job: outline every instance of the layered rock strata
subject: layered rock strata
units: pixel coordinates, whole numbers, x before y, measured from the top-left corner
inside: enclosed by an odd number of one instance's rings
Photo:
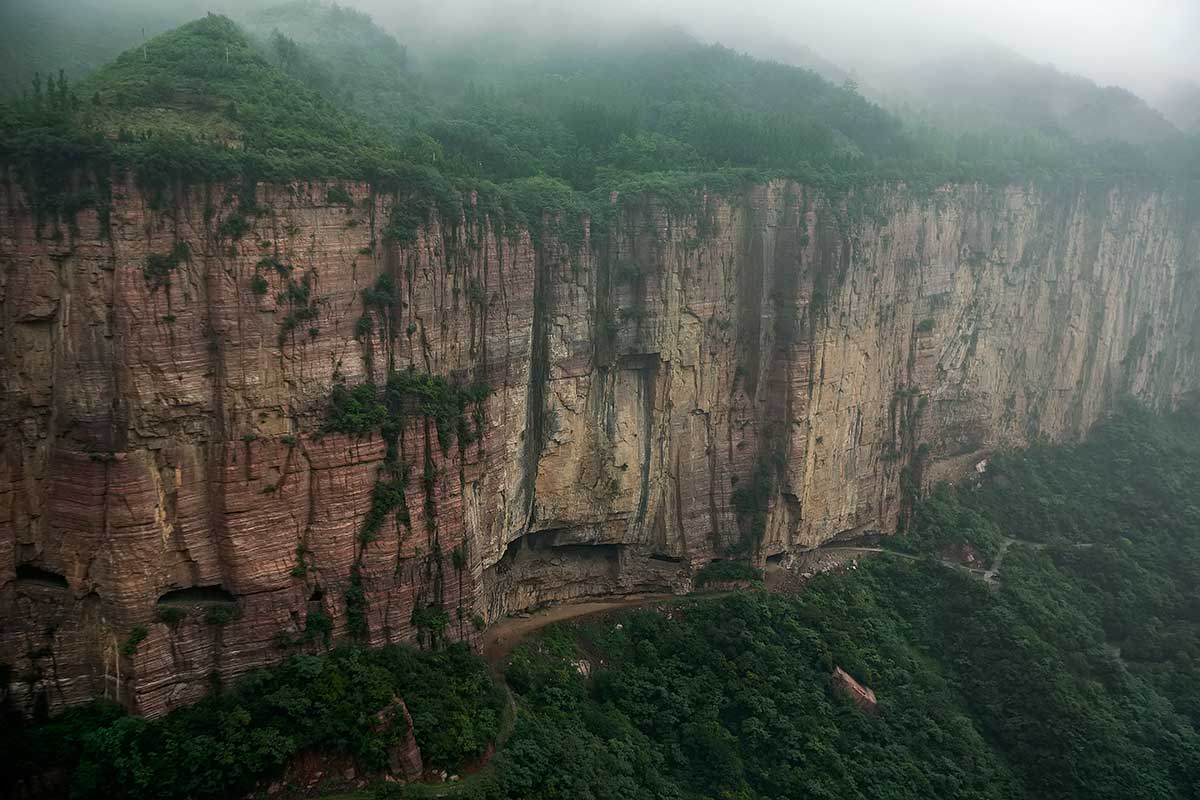
[[[687,589],[696,570],[714,558],[768,559],[846,534],[893,530],[922,486],[963,475],[997,449],[1079,436],[1126,394],[1170,408],[1200,382],[1200,241],[1196,205],[1181,195],[1138,188],[948,186],[926,194],[890,185],[840,198],[780,180],[729,197],[699,196],[681,208],[651,199],[617,205],[603,233],[575,220],[546,219],[533,230],[502,226],[469,206],[458,220],[436,219],[403,246],[383,235],[394,199],[349,185],[353,204],[332,202],[326,184],[260,185],[252,208],[219,186],[180,190],[165,204],[146,198],[132,182],[114,183],[110,205],[66,220],[40,219],[15,181],[0,189],[0,656],[10,666],[8,691],[20,705],[56,707],[108,695],[149,716],[187,702],[253,668],[354,635],[368,643],[476,638],[480,627],[509,611],[586,595]],[[350,434],[326,430],[334,384],[351,388],[406,372],[489,389],[464,411],[472,435],[447,436],[419,403],[389,407],[389,425]],[[381,506],[374,495],[391,475],[404,496]]]

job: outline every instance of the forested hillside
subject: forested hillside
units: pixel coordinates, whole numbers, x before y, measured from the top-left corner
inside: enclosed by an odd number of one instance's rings
[[[936,127],[956,132],[985,133],[991,131],[1036,132],[1048,138],[1093,143],[1109,140],[1141,145],[1161,143],[1181,134],[1163,115],[1133,93],[1117,86],[1101,86],[1080,76],[1066,74],[1047,64],[1040,64],[999,47],[980,45],[907,67],[874,74],[877,82],[875,96],[883,105]]]

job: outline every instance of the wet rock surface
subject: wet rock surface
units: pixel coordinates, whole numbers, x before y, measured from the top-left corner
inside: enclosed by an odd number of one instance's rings
[[[706,197],[684,215],[649,200],[623,209],[604,238],[577,248],[552,234],[504,231],[476,214],[431,223],[410,247],[388,244],[384,234],[392,199],[351,185],[352,205],[328,203],[327,184],[260,185],[253,213],[221,186],[183,190],[157,211],[132,183],[116,183],[106,227],[93,209],[35,234],[35,215],[15,182],[0,189],[0,660],[12,665],[10,692],[27,707],[41,694],[52,708],[107,695],[146,715],[158,715],[254,668],[349,637],[354,593],[359,592],[365,643],[429,641],[422,609],[444,614],[444,638],[477,641],[480,627],[512,611],[585,596],[689,590],[696,567],[732,554],[758,561],[811,547],[838,535],[891,530],[921,487],[967,474],[997,449],[1079,436],[1125,394],[1167,408],[1200,383],[1200,231],[1184,198],[1140,189],[944,187],[929,194],[885,186],[839,199],[783,181],[756,186],[734,200]],[[406,413],[396,432],[395,458],[408,469],[402,507],[391,509],[370,542],[361,535],[390,448],[378,431],[357,435],[322,431],[334,382],[354,386],[409,369],[492,388],[471,413],[478,439],[443,443],[430,417]],[[204,603],[161,603],[172,592],[202,587],[228,594],[230,608],[217,613]],[[365,305],[363,293],[391,278],[387,307]],[[147,266],[177,249],[187,252],[159,277]],[[248,225],[237,239],[221,232],[235,214]]]

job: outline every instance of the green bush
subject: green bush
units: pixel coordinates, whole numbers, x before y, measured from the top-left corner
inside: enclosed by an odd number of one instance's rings
[[[715,560],[706,565],[696,574],[695,583],[697,587],[702,587],[710,583],[716,583],[730,581],[746,581],[757,582],[762,580],[762,572],[745,561],[729,560]]]
[[[250,229],[251,226],[248,220],[240,213],[235,213],[225,218],[218,227],[218,233],[221,237],[231,239],[236,241],[243,237]]]
[[[352,208],[354,204],[353,199],[347,190],[342,185],[336,185],[329,188],[326,195],[326,201],[332,205],[343,205]]]
[[[451,769],[482,754],[498,733],[503,700],[483,661],[460,645],[432,654],[395,646],[375,650],[344,648],[323,656],[297,655],[278,666],[253,672],[229,691],[152,721],[125,716],[109,703],[75,709],[47,723],[33,725],[10,720],[2,732],[7,766],[19,775],[59,766],[71,770],[73,798],[188,798],[244,795],[257,781],[276,777],[293,757],[309,749],[352,756],[367,771],[385,769],[387,747],[405,734],[402,726],[377,732],[372,724],[375,714],[400,696],[412,715],[416,739],[429,768]],[[325,636],[328,629],[320,615],[309,615],[306,635]]]
[[[188,615],[188,609],[175,606],[162,606],[157,609],[156,614],[159,621],[169,625],[176,625],[183,621]]]
[[[239,606],[231,604],[215,604],[207,607],[204,617],[205,622],[211,625],[218,626],[223,626],[241,618],[242,612]]]
[[[144,626],[137,626],[131,630],[130,634],[122,644],[120,649],[122,654],[127,657],[132,657],[135,653],[140,643],[146,639],[148,635],[148,629]]]
[[[364,383],[350,389],[341,383],[336,383],[332,391],[325,429],[329,431],[358,434],[366,434],[380,429],[386,420],[388,413],[387,407],[380,401],[378,390],[374,384]]]
[[[183,240],[175,243],[170,251],[165,254],[152,254],[146,257],[142,275],[152,288],[156,289],[169,285],[171,275],[175,269],[190,257],[190,249],[188,243]]]

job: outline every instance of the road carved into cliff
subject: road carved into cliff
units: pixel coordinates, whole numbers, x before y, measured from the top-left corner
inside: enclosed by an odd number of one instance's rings
[[[617,610],[627,610],[688,596],[669,594],[649,594],[645,595],[632,595],[611,599],[559,604],[526,614],[507,617],[488,628],[481,644],[481,652],[498,677],[503,680],[500,667],[504,659],[521,643],[548,625]],[[719,595],[711,594],[703,597],[714,597]]]

